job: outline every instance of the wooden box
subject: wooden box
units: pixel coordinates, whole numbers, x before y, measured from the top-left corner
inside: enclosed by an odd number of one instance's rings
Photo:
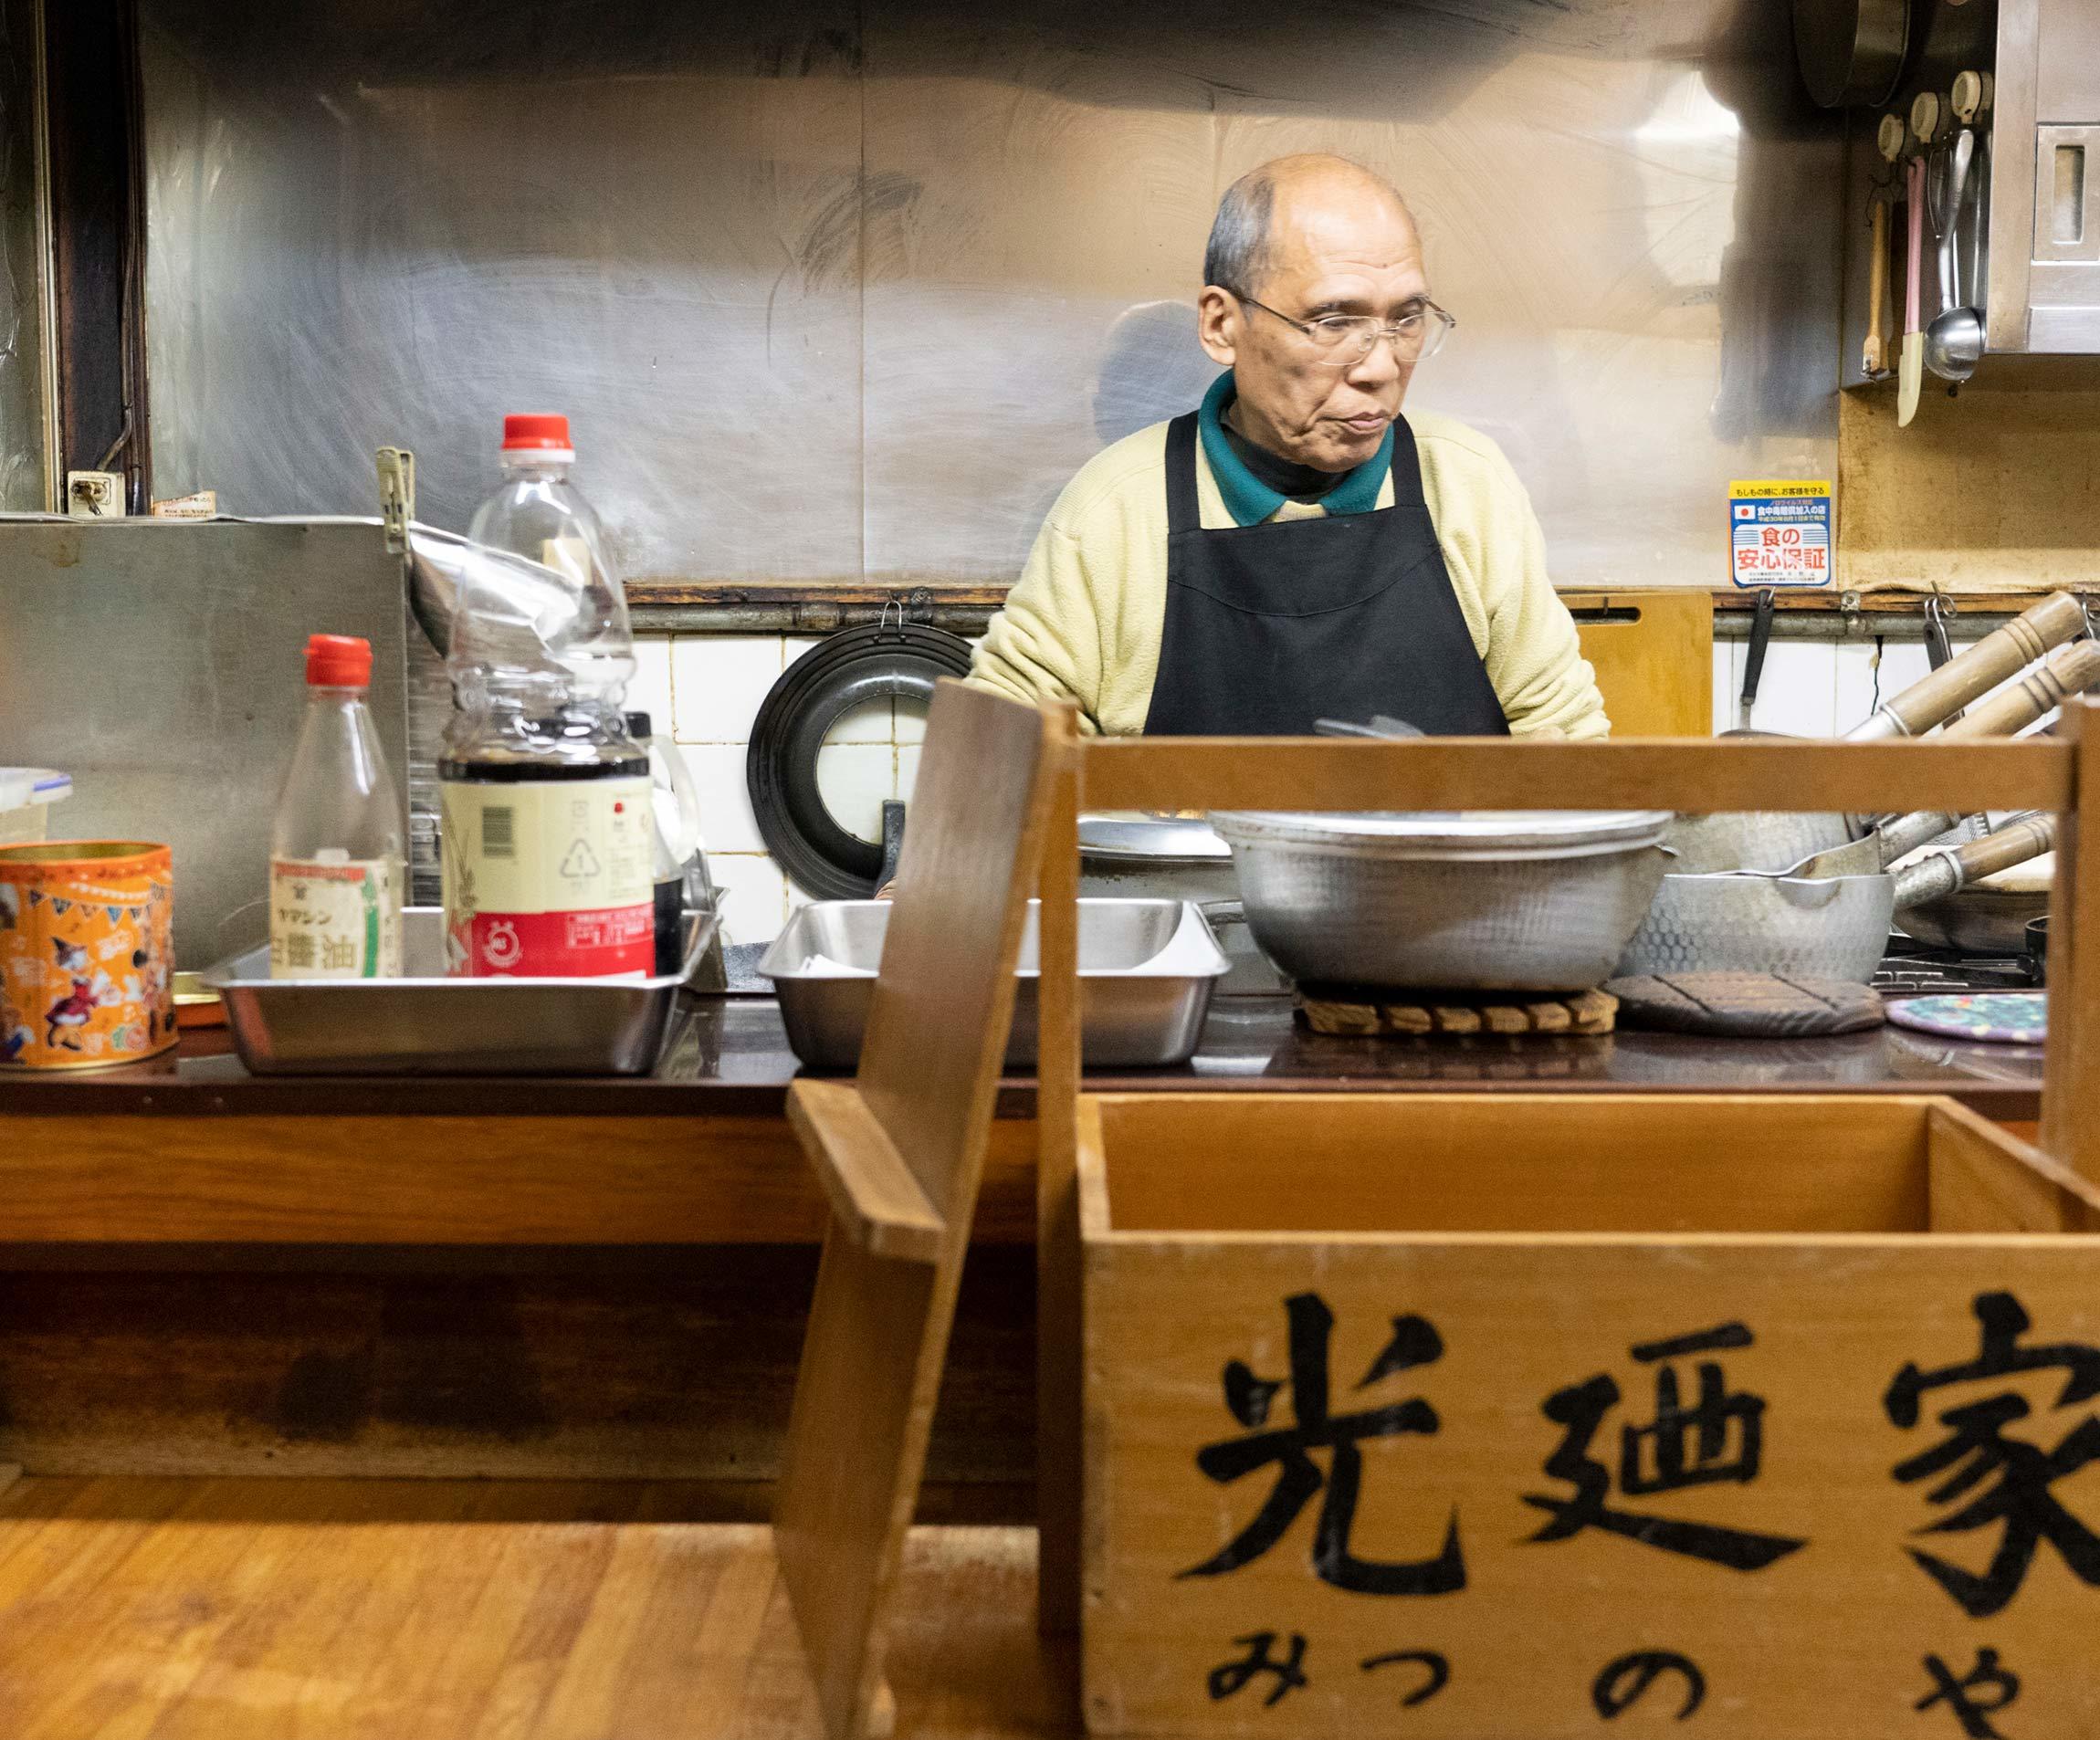
[[[2100,1735],[2100,1241],[2085,1234],[2080,1184],[2033,1150],[1945,1099],[1867,1096],[1102,1095],[1079,1104],[1086,1366],[1085,1704],[1093,1733],[1543,1740],[1617,1731],[1795,1740]]]

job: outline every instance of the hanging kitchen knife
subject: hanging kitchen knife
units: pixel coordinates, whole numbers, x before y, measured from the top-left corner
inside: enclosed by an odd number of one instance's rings
[[[1906,216],[1907,236],[1904,334],[1899,364],[1898,426],[1907,426],[1914,418],[1921,392],[1924,358],[1924,336],[1921,320],[1926,165],[1921,156],[1911,160],[1906,170]]]

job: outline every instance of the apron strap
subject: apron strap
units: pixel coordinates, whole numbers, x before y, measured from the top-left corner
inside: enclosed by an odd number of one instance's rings
[[[1426,513],[1426,503],[1421,471],[1419,451],[1410,425],[1403,415],[1396,412],[1391,427],[1392,439],[1389,473],[1392,484],[1394,507],[1399,508],[1413,503],[1422,506]]]
[[[1166,436],[1165,474],[1170,535],[1200,529],[1200,509],[1195,465],[1199,416],[1193,411],[1170,421]]]

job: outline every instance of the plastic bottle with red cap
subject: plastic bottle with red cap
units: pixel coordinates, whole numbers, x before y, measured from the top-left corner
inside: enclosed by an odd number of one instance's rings
[[[404,813],[366,699],[373,665],[370,642],[357,637],[314,634],[306,647],[307,709],[277,808],[272,835],[268,903],[271,974],[278,979],[398,978],[403,970],[402,911],[405,868]]]
[[[457,705],[439,763],[443,875],[449,970],[458,976],[562,977],[647,974],[655,964],[650,763],[626,730],[621,706],[635,665],[625,601],[595,514],[567,475],[576,456],[565,416],[537,414],[507,416],[502,445],[503,486],[478,508],[468,531],[472,547],[460,578],[447,663]]]

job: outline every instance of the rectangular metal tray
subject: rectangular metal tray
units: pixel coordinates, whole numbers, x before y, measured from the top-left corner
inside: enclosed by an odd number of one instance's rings
[[[714,934],[717,917],[710,912],[689,913],[684,970],[677,975],[635,980],[530,978],[456,979],[444,976],[444,918],[439,908],[410,907],[404,914],[404,963],[410,976],[387,980],[286,980],[270,978],[267,944],[224,960],[200,976],[200,983],[221,995],[236,1048],[247,1069],[258,1074],[640,1074],[654,1070],[673,1035],[679,992],[699,969]]]
[[[1230,968],[1195,902],[1171,899],[1087,898],[1078,902],[1082,1059],[1095,1068],[1157,1067],[1183,1064],[1194,1053],[1215,983]],[[759,965],[760,973],[772,980],[791,1046],[806,1067],[848,1071],[857,1064],[890,908],[886,901],[840,901],[812,904],[798,910]],[[1037,904],[1032,900],[1023,941],[1017,997],[1006,1057],[1008,1068],[1032,1066],[1036,1052]]]

